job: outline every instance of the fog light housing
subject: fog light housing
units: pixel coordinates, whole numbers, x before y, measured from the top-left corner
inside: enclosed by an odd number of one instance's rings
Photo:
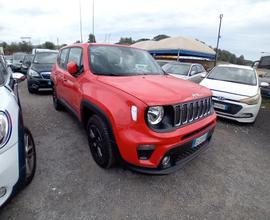
[[[241,118],[249,118],[253,117],[253,114],[251,113],[243,113],[242,115],[241,113]]]
[[[170,166],[171,157],[169,155],[165,156],[162,160],[162,162],[161,162],[163,167],[166,167]]]
[[[150,158],[152,154],[155,149],[156,145],[152,144],[140,144],[139,146],[138,144],[137,151],[137,152],[139,160],[148,160]]]
[[[0,198],[4,196],[5,196],[5,195],[7,191],[6,187],[1,187],[0,190]]]

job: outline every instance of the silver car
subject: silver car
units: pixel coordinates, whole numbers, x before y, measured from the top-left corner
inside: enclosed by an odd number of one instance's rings
[[[175,77],[183,79],[192,81],[196,83],[199,83],[207,73],[203,66],[200,64],[192,63],[174,62],[170,62],[161,67],[166,73]]]

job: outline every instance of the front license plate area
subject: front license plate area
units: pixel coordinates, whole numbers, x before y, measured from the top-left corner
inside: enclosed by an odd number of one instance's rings
[[[227,105],[222,104],[214,102],[214,106],[213,104],[214,108],[215,108],[223,110],[227,110]]]
[[[193,140],[192,144],[192,148],[195,148],[202,143],[205,142],[208,136],[208,133],[206,133],[201,136]]]

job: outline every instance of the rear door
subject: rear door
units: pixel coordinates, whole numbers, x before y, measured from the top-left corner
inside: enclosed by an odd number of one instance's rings
[[[55,68],[54,73],[56,81],[56,85],[55,86],[58,98],[63,99],[64,99],[64,94],[63,81],[64,75],[66,71],[67,60],[68,56],[69,48],[65,48],[63,49],[62,49],[57,59],[57,68]]]
[[[80,109],[81,92],[80,91],[80,83],[81,76],[83,73],[83,49],[80,47],[71,47],[69,53],[68,60],[67,58],[67,63],[71,62],[72,61],[76,63],[78,67],[78,73],[74,75],[72,75],[66,71],[65,71],[63,79],[63,84],[64,92],[63,90],[64,96],[64,98],[71,109],[77,115],[79,115]]]

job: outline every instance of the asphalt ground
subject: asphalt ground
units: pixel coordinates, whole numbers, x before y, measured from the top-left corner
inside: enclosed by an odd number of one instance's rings
[[[85,132],[78,122],[67,112],[58,112],[54,110],[50,93],[31,94],[27,93],[26,84],[22,83],[20,87],[20,91],[25,123],[32,131],[37,146],[37,169],[35,177],[32,183],[13,198],[0,212],[0,220],[10,219],[27,220],[36,219],[40,220],[57,219],[173,219],[270,219],[270,101],[263,104],[255,125],[243,125],[226,120],[219,120],[209,149],[175,173],[165,176],[153,176],[138,174],[119,166],[106,170],[99,168],[91,157]]]

